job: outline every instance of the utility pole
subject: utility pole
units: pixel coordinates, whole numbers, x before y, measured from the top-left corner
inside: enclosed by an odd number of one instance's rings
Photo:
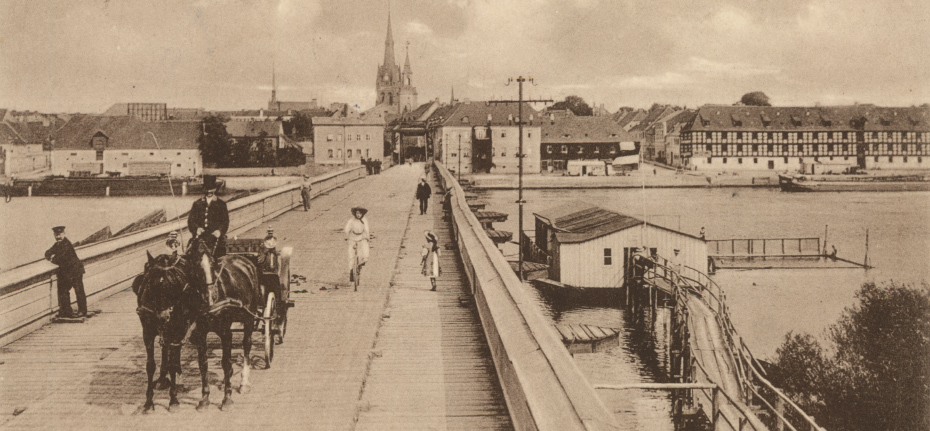
[[[488,103],[518,103],[518,116],[517,120],[518,128],[518,143],[519,147],[517,156],[519,160],[518,167],[518,206],[518,242],[519,246],[518,275],[519,279],[523,282],[524,278],[523,263],[524,259],[523,252],[523,205],[525,202],[523,198],[523,183],[522,179],[523,171],[523,160],[525,156],[523,149],[523,125],[525,124],[522,107],[524,102],[529,103],[553,103],[553,100],[523,100],[523,83],[528,81],[535,86],[533,78],[526,78],[519,76],[515,80],[518,84],[518,92],[519,96],[518,100],[507,100],[491,101]],[[508,78],[507,87],[514,81],[514,78]]]

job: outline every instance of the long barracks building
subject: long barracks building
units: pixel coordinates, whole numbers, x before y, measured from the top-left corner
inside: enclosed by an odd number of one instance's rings
[[[866,105],[828,107],[774,107],[707,105],[700,108],[691,122],[681,130],[681,158],[696,170],[757,170],[800,171],[808,173],[840,173],[851,167],[863,169],[930,169],[930,111],[928,107],[891,108]]]

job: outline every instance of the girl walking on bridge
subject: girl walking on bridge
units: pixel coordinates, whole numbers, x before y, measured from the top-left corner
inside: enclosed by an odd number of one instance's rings
[[[439,260],[440,250],[438,243],[438,239],[435,234],[428,230],[426,230],[425,235],[427,242],[423,247],[421,252],[422,260],[422,274],[429,277],[432,286],[431,291],[436,291],[436,280],[441,273]]]

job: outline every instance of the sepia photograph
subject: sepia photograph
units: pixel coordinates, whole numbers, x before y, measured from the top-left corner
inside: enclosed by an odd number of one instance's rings
[[[0,0],[0,430],[266,430],[813,431],[930,431],[930,2],[911,0]]]

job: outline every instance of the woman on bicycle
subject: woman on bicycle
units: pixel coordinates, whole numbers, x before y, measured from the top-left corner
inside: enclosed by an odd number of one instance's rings
[[[348,252],[349,272],[350,282],[355,282],[354,276],[357,262],[358,270],[367,262],[369,255],[369,250],[370,230],[368,220],[365,216],[367,209],[359,207],[351,208],[352,216],[347,222],[344,228],[344,232],[348,243]]]

